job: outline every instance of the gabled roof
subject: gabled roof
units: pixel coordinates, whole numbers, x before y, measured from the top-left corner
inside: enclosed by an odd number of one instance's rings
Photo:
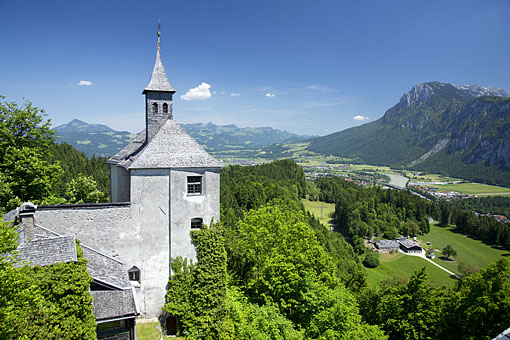
[[[85,245],[81,244],[84,258],[87,259],[87,269],[94,280],[108,285],[118,289],[122,289],[131,288],[131,284],[129,280],[127,272],[123,267],[122,262],[116,260],[100,252]]]
[[[141,142],[145,137],[143,130],[136,138],[117,154],[110,158],[109,162],[115,164],[131,169],[164,168],[212,168],[221,167],[221,163],[208,154],[175,120],[167,120],[161,128],[148,144]]]
[[[75,240],[74,236],[59,236],[57,237],[33,240],[22,244],[18,247],[18,259],[23,260],[30,265],[34,266],[37,265],[41,266],[52,265],[61,262],[72,262],[77,261],[77,256]]]
[[[142,93],[144,94],[148,91],[158,91],[171,92],[175,92],[175,91],[169,82],[161,59],[160,48],[159,36],[158,38],[157,51],[156,59],[153,71],[149,83]]]
[[[132,289],[128,289],[126,290],[116,290],[90,291],[93,298],[92,306],[96,321],[111,319],[124,318],[131,316],[134,317],[139,314],[136,307],[135,298]]]

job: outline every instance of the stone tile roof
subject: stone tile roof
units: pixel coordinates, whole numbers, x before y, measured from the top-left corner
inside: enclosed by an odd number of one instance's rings
[[[149,82],[147,86],[142,93],[144,94],[148,91],[160,91],[175,92],[175,91],[169,82],[163,65],[161,59],[160,47],[160,43],[158,40],[157,48],[157,52],[156,59],[153,71]]]
[[[208,154],[175,120],[167,120],[158,132],[147,145],[139,142],[129,144],[116,155],[110,158],[109,162],[115,164],[131,169],[158,168],[194,168],[221,167],[221,163]],[[140,149],[134,150],[138,144]],[[137,136],[138,139],[143,132]]]
[[[375,244],[377,248],[382,249],[397,249],[399,248],[399,244],[397,241],[393,240],[377,240],[373,242]]]
[[[87,260],[87,268],[93,279],[97,281],[119,289],[131,288],[131,284],[127,272],[124,268],[122,263],[85,245],[81,244],[84,256]]]
[[[417,247],[421,249],[421,247],[418,243],[413,241],[409,239],[399,239],[398,242],[403,246],[408,249],[410,249],[414,247]]]
[[[135,316],[138,314],[132,289],[125,290],[115,290],[91,291],[91,294],[94,299],[92,303],[93,311],[97,321],[108,319]]]
[[[109,159],[108,163],[121,165],[127,168],[128,164],[131,164],[133,159],[135,158],[138,153],[142,150],[145,145],[146,133],[146,129],[144,129],[130,142],[121,150],[116,154]]]
[[[74,236],[59,236],[55,237],[35,240],[21,244],[18,248],[18,259],[22,260],[32,266],[37,265],[41,266],[52,265],[61,262],[72,262],[77,261],[76,245]]]

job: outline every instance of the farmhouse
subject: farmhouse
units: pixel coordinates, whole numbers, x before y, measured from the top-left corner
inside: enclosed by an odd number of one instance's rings
[[[400,246],[398,242],[394,240],[375,240],[374,243],[375,247],[381,251],[385,251],[398,250]]]
[[[421,253],[422,251],[422,247],[416,242],[406,238],[402,238],[397,240],[400,245],[400,249],[405,252],[408,253]]]
[[[158,29],[156,59],[150,80],[142,93],[145,97],[145,129],[117,154],[110,158],[111,203],[39,206],[34,213],[34,226],[39,230],[52,230],[57,237],[71,236],[92,247],[110,263],[114,263],[129,272],[129,280],[122,283],[118,288],[126,292],[126,282],[136,291],[141,317],[155,319],[161,317],[166,294],[166,287],[171,271],[170,261],[179,256],[196,261],[196,250],[191,242],[190,231],[212,221],[218,221],[220,216],[219,198],[220,170],[221,164],[207,153],[173,118],[172,108],[174,89],[169,82],[161,59],[160,33]],[[117,296],[125,293],[96,293],[98,300],[115,302]],[[107,320],[110,315],[108,310],[95,306],[96,310]]]

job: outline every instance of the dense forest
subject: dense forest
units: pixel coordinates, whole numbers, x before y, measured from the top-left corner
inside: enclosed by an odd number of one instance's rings
[[[480,213],[485,214],[489,213],[495,215],[502,215],[510,217],[510,197],[506,196],[491,196],[487,197],[470,198],[450,201],[446,203],[463,210],[471,211],[475,211]]]
[[[430,228],[428,216],[437,219],[440,213],[438,206],[413,194],[406,190],[401,191],[384,189],[378,186],[364,188],[337,177],[324,177],[317,179],[316,184],[320,191],[320,200],[336,204],[334,219],[335,230],[339,232],[352,242],[359,254],[364,252],[363,238],[370,238],[377,236],[389,239],[396,239],[399,235],[408,236],[414,236],[428,233]]]

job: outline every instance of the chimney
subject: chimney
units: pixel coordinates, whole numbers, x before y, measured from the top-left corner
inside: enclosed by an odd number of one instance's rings
[[[25,227],[25,233],[27,242],[34,240],[35,236],[35,232],[34,228],[35,222],[35,213],[37,206],[30,202],[26,202],[21,205],[19,209],[19,216],[21,223],[23,223]]]

